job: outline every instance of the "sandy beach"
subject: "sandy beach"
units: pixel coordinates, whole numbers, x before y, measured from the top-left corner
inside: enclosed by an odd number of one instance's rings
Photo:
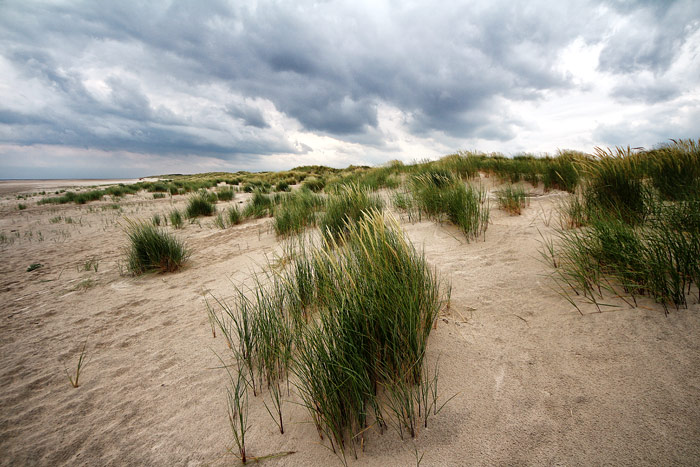
[[[156,199],[144,193],[122,199],[117,210],[109,199],[84,205],[36,205],[41,195],[18,200],[15,195],[102,184],[108,181],[5,181],[0,184],[0,304],[0,465],[161,465],[166,466],[237,465],[226,409],[227,376],[216,356],[226,354],[225,340],[213,337],[205,300],[231,299],[234,284],[251,285],[251,275],[282,249],[268,217],[221,230],[208,217],[175,232],[194,252],[182,272],[131,277],[124,273],[125,218],[146,219],[186,205],[186,195]],[[557,225],[556,207],[565,194],[555,191],[545,193],[539,187],[520,216],[511,216],[491,205],[491,221],[484,239],[468,243],[456,227],[431,221],[412,222],[390,209],[408,236],[452,287],[450,308],[442,313],[429,341],[427,364],[439,362],[441,400],[456,395],[416,438],[401,440],[395,432],[368,431],[364,452],[349,465],[391,466],[419,465],[699,465],[700,456],[700,306],[693,296],[687,309],[670,308],[670,314],[650,299],[640,299],[636,308],[612,297],[603,312],[579,299],[580,312],[561,295],[539,253],[541,236],[550,236]],[[287,432],[282,436],[261,401],[267,394],[250,399],[249,453],[254,457],[294,450],[294,454],[264,461],[266,465],[343,465],[321,441],[305,410],[291,396],[284,409]],[[88,359],[77,388],[72,388],[64,370],[73,371],[84,342]],[[218,203],[219,209],[248,200],[249,194],[237,193],[233,201]]]

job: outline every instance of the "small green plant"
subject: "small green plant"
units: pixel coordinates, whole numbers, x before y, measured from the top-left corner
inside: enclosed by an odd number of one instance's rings
[[[31,272],[40,268],[44,265],[40,263],[33,263],[27,268],[26,272]]]
[[[475,239],[487,230],[489,217],[489,209],[486,199],[485,191],[480,187],[475,187],[471,184],[466,184],[445,170],[432,169],[413,177],[411,184],[411,191],[418,208],[428,216],[440,221],[445,218],[460,228],[468,240]]]
[[[191,196],[186,207],[186,216],[191,219],[201,216],[211,216],[216,212],[216,208],[209,195],[206,191],[201,191],[195,195]]]
[[[165,193],[155,192],[157,193],[153,193],[153,199],[162,199],[166,197]]]
[[[226,225],[223,214],[222,213],[218,213],[214,220],[214,225],[219,228],[221,229],[225,229]]]
[[[358,184],[351,184],[342,186],[327,198],[325,212],[321,218],[320,225],[321,231],[324,236],[332,237],[337,239],[353,224],[360,220],[363,216],[365,212],[383,210],[384,204],[380,198]]]
[[[232,189],[228,188],[226,189],[221,189],[217,192],[217,196],[219,201],[230,201],[234,199],[234,192]]]
[[[19,203],[18,206],[18,210],[25,210],[27,207],[27,205],[22,203]]]
[[[87,260],[79,267],[79,271],[89,271],[94,270],[94,273],[98,271],[99,264],[99,260],[95,255]]]
[[[251,200],[245,207],[243,211],[243,217],[248,218],[260,218],[265,217],[271,214],[273,207],[272,199],[266,194],[259,190],[256,189]]]
[[[156,213],[152,216],[151,222],[152,221],[153,226],[160,226],[161,222],[161,218],[160,214]]]
[[[168,233],[150,224],[128,220],[126,232],[130,243],[126,251],[128,271],[133,275],[138,275],[149,271],[172,272],[180,269],[190,255],[184,243]]]
[[[517,185],[507,184],[506,186],[496,191],[497,201],[498,199],[499,208],[507,212],[512,215],[520,215],[523,207],[525,207],[527,200],[527,194],[524,187],[521,185]]]
[[[184,224],[183,217],[180,211],[175,209],[170,212],[169,215],[171,225],[176,229],[180,229],[183,228]]]
[[[229,226],[238,225],[242,220],[242,216],[241,212],[237,206],[230,206],[226,212],[227,221]]]
[[[84,291],[92,288],[96,286],[97,284],[96,280],[90,279],[84,279],[75,285],[72,289],[72,290],[79,291]]]
[[[80,384],[79,381],[80,375],[82,370],[86,364],[87,350],[86,351],[87,339],[83,344],[79,357],[76,369],[74,376],[69,373],[67,368],[63,368],[73,388],[77,388]]]

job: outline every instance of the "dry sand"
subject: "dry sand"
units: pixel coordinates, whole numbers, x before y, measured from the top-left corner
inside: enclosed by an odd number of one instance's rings
[[[203,296],[208,293],[223,299],[232,296],[232,283],[243,283],[280,247],[267,218],[224,230],[213,227],[211,218],[177,232],[195,250],[186,269],[178,273],[134,278],[119,275],[125,237],[119,226],[124,217],[143,218],[185,206],[185,196],[158,200],[130,197],[120,203],[124,212],[107,208],[108,200],[87,205],[39,206],[6,194],[19,189],[4,187],[0,208],[0,231],[5,235],[0,250],[0,465],[235,465],[225,405],[226,378],[213,351],[226,355],[223,339],[212,337]],[[458,394],[415,440],[400,440],[396,433],[368,433],[364,454],[350,465],[416,465],[416,452],[423,455],[422,465],[699,465],[700,456],[700,307],[694,298],[689,308],[665,315],[661,306],[645,300],[634,310],[623,303],[603,313],[581,302],[582,315],[555,291],[550,268],[539,260],[539,231],[547,236],[556,222],[553,209],[562,194],[552,193],[535,197],[521,216],[509,216],[492,206],[492,220],[484,241],[467,243],[456,228],[431,222],[401,222],[409,237],[452,284],[452,303],[430,338],[428,363],[439,360],[442,397]],[[287,402],[284,414],[287,431],[281,436],[258,397],[251,402],[249,454],[259,456],[292,449],[296,454],[265,463],[269,465],[341,465],[336,456],[321,443],[303,408]],[[88,361],[77,389],[71,388],[63,368],[74,368],[82,345],[87,338]],[[80,270],[91,257],[99,260],[98,272]],[[40,191],[46,187],[24,181],[21,191]],[[51,222],[59,216],[72,218],[73,223]],[[44,265],[31,273],[26,271],[32,262]],[[29,204],[26,210],[17,210],[19,202]],[[240,194],[232,203],[247,199]]]

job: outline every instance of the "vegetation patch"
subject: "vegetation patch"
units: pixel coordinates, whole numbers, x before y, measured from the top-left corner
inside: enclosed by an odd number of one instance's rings
[[[172,235],[148,223],[128,221],[126,232],[129,242],[126,252],[127,268],[132,275],[138,275],[148,272],[172,272],[181,268],[188,258],[190,254],[184,243]]]
[[[465,183],[446,170],[442,169],[433,169],[414,176],[411,182],[411,191],[417,207],[422,212],[430,217],[441,221],[446,219],[460,228],[468,240],[474,239],[485,233],[488,225],[489,215],[489,209],[484,190]]]
[[[700,181],[700,159],[691,155],[698,147],[693,141],[680,141],[668,150],[686,165],[687,172],[697,174],[698,178],[685,178],[678,191],[669,196],[667,185],[657,178],[660,164],[668,163],[656,152],[647,153],[623,148],[597,151],[597,157],[586,164],[587,177],[580,194],[571,198],[562,209],[562,221],[553,241],[543,252],[555,268],[555,274],[565,290],[572,290],[586,298],[600,308],[608,305],[604,298],[604,291],[635,305],[639,296],[648,296],[663,304],[666,309],[670,305],[687,307],[689,295],[695,290],[700,301],[700,294],[697,290],[700,279],[700,201],[693,188]]]
[[[527,197],[527,193],[522,185],[517,185],[507,184],[506,186],[496,191],[496,195],[499,207],[501,209],[512,215],[520,215],[522,210],[526,205],[528,200]]]
[[[423,368],[427,341],[441,308],[447,300],[449,287],[442,286],[435,273],[405,237],[394,219],[387,220],[379,211],[370,211],[342,232],[337,240],[329,236],[318,248],[299,243],[288,265],[281,270],[268,269],[252,291],[238,291],[235,308],[219,302],[218,311],[210,307],[210,318],[228,341],[236,363],[229,392],[230,414],[247,414],[247,390],[257,393],[268,387],[270,404],[265,406],[283,433],[283,401],[278,395],[285,380],[296,389],[320,435],[344,461],[348,452],[356,456],[369,427],[395,427],[401,435],[416,436],[420,425],[427,426],[428,417],[437,413],[437,373],[430,374]],[[240,456],[247,454],[243,438],[248,427],[245,418],[231,421]]]
[[[201,216],[212,216],[216,211],[216,207],[209,193],[202,191],[190,197],[186,209],[186,216],[191,219]]]
[[[381,211],[384,207],[383,201],[376,195],[372,194],[366,189],[357,184],[343,185],[334,193],[329,195],[325,204],[325,212],[321,218],[320,225],[321,231],[324,236],[337,239],[355,223],[361,219],[366,212],[373,211]]]

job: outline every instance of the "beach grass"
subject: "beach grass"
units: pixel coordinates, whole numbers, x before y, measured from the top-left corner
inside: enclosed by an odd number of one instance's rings
[[[526,205],[528,201],[526,189],[521,185],[506,184],[506,185],[495,192],[500,209],[505,211],[512,215],[520,215],[523,209]]]
[[[212,216],[216,211],[215,200],[213,201],[211,195],[205,191],[199,191],[197,194],[190,196],[185,210],[186,216],[191,219],[202,216]],[[212,193],[215,197],[216,195]]]
[[[190,254],[184,243],[169,233],[164,231],[159,228],[147,223],[127,220],[127,226],[125,230],[129,241],[129,245],[126,250],[126,261],[128,271],[133,275],[138,275],[148,272],[172,272],[180,269],[188,258]]]
[[[212,320],[227,338],[240,368],[254,392],[268,388],[270,404],[267,408],[280,430],[284,430],[280,393],[282,381],[290,379],[320,434],[343,460],[349,451],[356,455],[365,432],[371,424],[385,428],[392,411],[383,407],[383,395],[395,387],[409,388],[413,401],[421,384],[428,389],[423,366],[428,337],[445,299],[446,287],[404,235],[396,221],[375,210],[367,210],[357,222],[345,222],[345,228],[336,236],[327,236],[317,247],[300,240],[286,266],[278,271],[271,269],[254,279],[255,284],[249,291],[237,290],[236,308],[220,303],[221,314],[210,309]],[[416,420],[419,405],[426,411],[425,403],[412,402],[411,420]]]
[[[429,217],[439,221],[447,220],[460,228],[468,240],[476,239],[487,231],[489,217],[489,208],[484,189],[464,182],[445,169],[432,169],[416,175],[412,178],[410,188],[418,209]]]

